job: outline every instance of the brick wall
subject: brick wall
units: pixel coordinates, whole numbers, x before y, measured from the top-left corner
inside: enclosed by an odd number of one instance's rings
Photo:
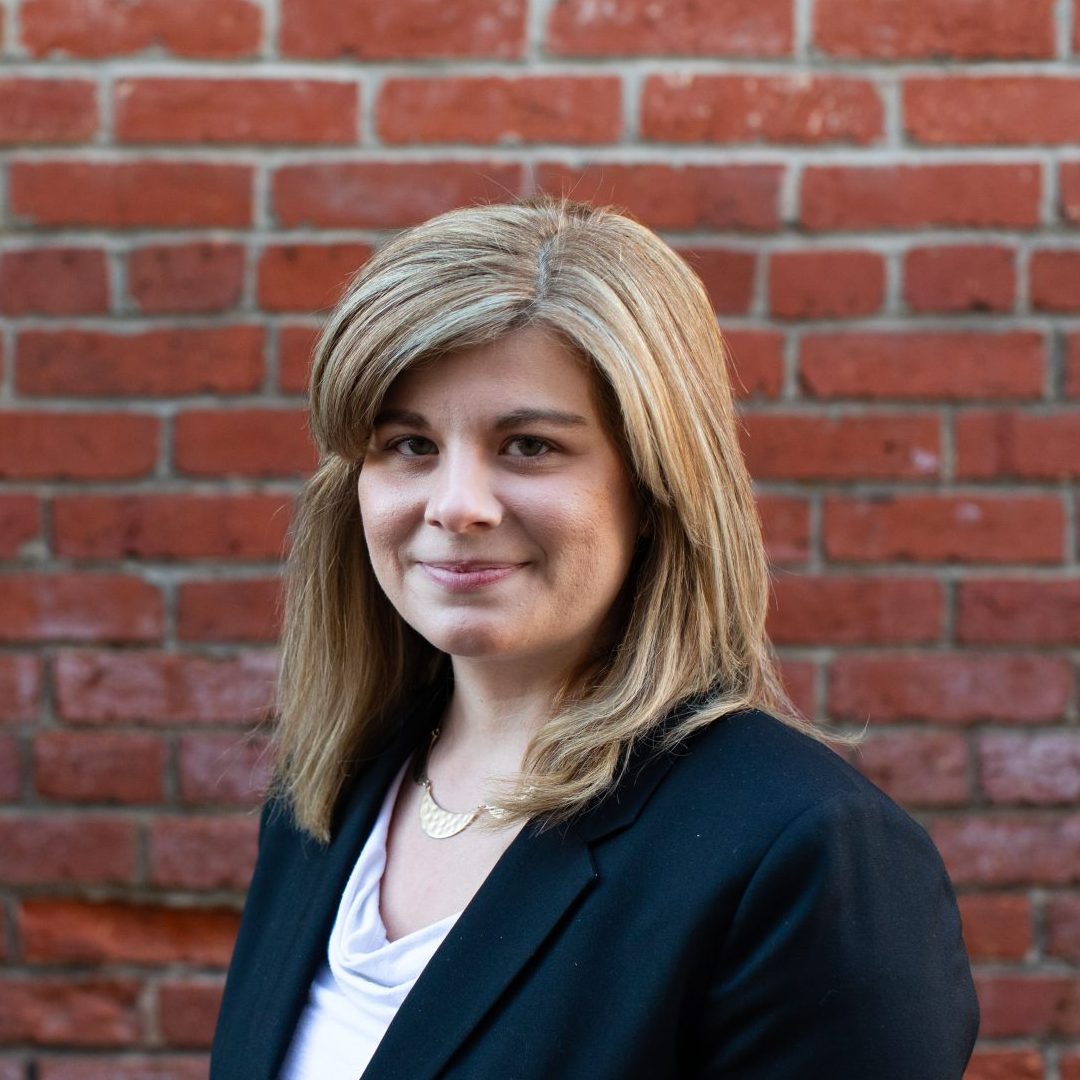
[[[276,578],[293,495],[315,460],[304,430],[305,367],[315,327],[347,276],[392,231],[452,206],[546,188],[624,205],[693,260],[734,346],[745,440],[777,576],[772,628],[796,700],[816,719],[871,727],[860,765],[928,825],[953,874],[978,975],[984,1035],[969,1076],[981,1080],[1080,1079],[1080,745],[1076,685],[1080,627],[1076,482],[1080,467],[1080,4],[1059,0],[394,0],[2,0],[0,13],[0,761],[0,1080],[183,1080],[200,1076],[252,855],[274,656]]]

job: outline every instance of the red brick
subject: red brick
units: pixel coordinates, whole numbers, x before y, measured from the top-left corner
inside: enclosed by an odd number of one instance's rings
[[[1021,77],[987,76],[983,77],[909,78],[903,86],[904,130],[913,141],[929,144],[990,145],[1020,144],[1031,145],[1075,143],[1077,135],[1076,116],[1080,108],[1080,79],[1072,79],[1026,75]]]
[[[970,796],[967,774],[967,745],[963,736],[954,734],[904,731],[873,733],[859,748],[853,762],[860,770],[894,799],[908,806],[943,806],[964,804]]]
[[[1046,914],[1046,951],[1049,956],[1059,958],[1075,964],[1080,960],[1080,894],[1059,894],[1050,896],[1047,901]]]
[[[1074,163],[1061,163],[1060,168],[1060,212],[1063,220],[1071,224],[1080,224],[1080,162]],[[1078,32],[1080,32],[1080,19],[1078,19]]]
[[[826,497],[822,537],[826,558],[839,562],[868,561],[1035,563],[1062,563],[1065,546],[1065,514],[1060,498],[1048,497],[907,495],[882,494],[863,497]]]
[[[769,613],[769,635],[776,644],[794,645],[918,643],[936,641],[942,632],[943,596],[939,582],[918,578],[823,577],[787,575],[774,582],[772,603]]]
[[[77,815],[56,815],[0,819],[0,877],[6,885],[73,884],[132,884],[136,870],[136,828],[132,822],[82,813]],[[0,1006],[0,1017],[6,1011]]]
[[[267,739],[253,734],[197,734],[182,736],[179,747],[179,789],[181,802],[192,805],[223,805],[256,806],[265,795],[273,769],[272,753]]]
[[[156,453],[157,423],[154,419],[126,414],[73,414],[0,412],[0,477],[33,478],[124,478],[145,475],[152,467]],[[21,509],[15,529],[26,527]],[[4,530],[13,527],[5,521]]]
[[[901,229],[928,227],[1035,227],[1040,223],[1041,171],[1037,164],[945,164],[858,166],[809,165],[803,174],[801,224],[815,231]]]
[[[758,498],[758,509],[762,523],[762,530],[769,558],[772,562],[791,563],[803,563],[808,558],[810,550],[810,512],[808,500],[799,497],[763,496]]]
[[[364,244],[277,244],[266,247],[261,254],[258,265],[258,304],[265,311],[308,311],[327,310],[334,306],[355,274],[371,255],[371,248]]]
[[[0,145],[8,144],[16,146],[38,143],[68,143],[85,141],[97,131],[98,115],[95,83],[89,80],[49,78],[12,78],[0,78]]]
[[[173,0],[25,0],[20,9],[22,40],[31,56],[41,57],[59,53],[76,57],[99,58],[156,49],[175,56],[189,57],[230,58],[256,55],[262,35],[262,12],[254,0],[187,0],[179,5]]]
[[[796,660],[786,659],[781,663],[781,677],[785,689],[797,707],[805,717],[813,717],[816,711],[813,703],[816,695],[815,691],[816,665],[810,662],[801,662]]]
[[[1043,250],[1032,253],[1030,264],[1030,294],[1032,307],[1037,310],[1068,312],[1080,312],[1080,250],[1065,251]]]
[[[1016,288],[1015,254],[1011,247],[988,245],[952,245],[913,248],[906,253],[904,260],[904,299],[913,312],[944,313],[979,311],[1010,311],[1014,303]]]
[[[599,204],[617,204],[638,220],[656,230],[695,230],[700,229],[770,231],[780,228],[779,197],[783,166],[747,164],[729,165],[686,165],[597,163],[574,169],[556,162],[539,162],[536,167],[536,187],[541,190]]]
[[[253,815],[213,818],[160,818],[151,823],[149,853],[151,883],[159,887],[202,890],[243,889],[247,887],[254,865],[257,844],[258,820]]]
[[[149,314],[198,312],[226,310],[237,306],[242,296],[245,253],[242,245],[216,242],[175,245],[156,244],[133,250],[128,258],[128,291],[139,311]]]
[[[1066,480],[1080,478],[1080,411],[1036,415],[1019,412],[967,412],[957,417],[955,422],[956,474],[958,479],[1001,479],[1012,477],[1024,479]]]
[[[750,472],[757,479],[920,479],[939,476],[940,469],[939,421],[930,415],[852,415],[834,418],[799,414],[755,413],[742,416],[743,449]]]
[[[37,1059],[37,1080],[207,1080],[207,1062],[204,1055],[170,1055],[161,1055],[128,1057],[104,1056],[82,1059],[63,1057]]]
[[[140,722],[168,725],[253,722],[268,713],[273,704],[277,657],[269,652],[250,652],[224,659],[158,652],[64,651],[53,661],[58,713],[64,720],[83,723]]]
[[[62,571],[57,573],[25,573],[0,576],[0,610],[4,611],[4,619],[0,623],[0,642],[98,641],[134,642],[159,640],[164,631],[164,611],[161,593],[156,586],[137,577],[121,574],[88,574]]]
[[[964,1080],[1044,1080],[1044,1063],[1040,1052],[1035,1049],[1003,1049],[992,1048],[975,1051],[964,1074]],[[1067,1080],[1063,1074],[1060,1080]]]
[[[976,975],[976,988],[980,1006],[980,1036],[984,1038],[1003,1038],[1033,1036],[1066,1037],[1080,1035],[1080,979],[1068,975],[995,973]]]
[[[836,141],[867,145],[880,139],[883,133],[883,107],[872,82],[839,77],[728,75],[688,75],[677,72],[646,78],[642,98],[641,131],[643,138],[667,142],[714,143],[749,142],[827,143]]]
[[[285,393],[306,394],[314,348],[322,327],[297,324],[282,325],[279,331],[279,389]]]
[[[54,315],[77,315],[105,313],[109,306],[109,291],[104,251],[84,248],[40,248],[36,250],[7,251],[0,256],[0,314],[14,316],[35,314]]]
[[[117,963],[161,965],[175,963],[224,967],[228,964],[239,920],[238,912],[222,909],[199,909],[117,903],[94,903],[76,900],[37,899],[23,902],[19,911],[19,930],[24,959],[33,964],[75,963],[80,964]]]
[[[179,474],[203,476],[239,476],[252,477],[307,476],[317,464],[317,456],[307,428],[306,414],[298,410],[267,409],[223,410],[192,410],[177,415],[174,424],[175,471]]]
[[[42,662],[39,656],[8,652],[0,655],[0,722],[25,722],[35,719],[39,711],[42,689]]]
[[[831,719],[864,721],[869,714],[875,722],[912,721],[965,725],[987,721],[1014,724],[1059,723],[1068,705],[1072,689],[1072,673],[1066,658],[1047,656],[928,652],[896,655],[849,655],[836,658],[830,666],[828,709]]]
[[[1034,947],[1032,906],[1030,898],[1025,895],[977,893],[959,897],[965,947],[973,961],[1003,960],[1022,961]]]
[[[872,314],[880,310],[884,297],[885,279],[884,260],[880,254],[860,251],[800,251],[774,253],[769,260],[769,304],[771,313],[776,317],[790,319],[841,318]]]
[[[1044,339],[1042,333],[1025,331],[998,333],[920,331],[885,332],[823,333],[803,337],[799,361],[799,383],[806,396],[821,398],[906,399],[933,399],[964,402],[973,399],[1041,398],[1045,379]]]
[[[1080,333],[1073,333],[1066,336],[1066,353],[1065,396],[1073,398],[1080,398]]]
[[[1018,644],[1058,645],[1080,643],[1080,580],[1008,580],[972,579],[957,584],[957,612],[956,641],[966,644]]]
[[[160,397],[172,395],[250,393],[260,388],[264,372],[264,332],[261,327],[240,325],[224,327],[157,329],[123,333],[89,330],[27,330],[17,337],[16,385],[21,395]]]
[[[31,978],[8,976],[0,979],[0,1045],[29,1044],[37,1046],[118,1047],[134,1043],[142,1035],[138,1011],[138,984],[130,980],[71,977]]]
[[[521,188],[521,166],[513,163],[471,162],[364,162],[285,165],[275,171],[272,184],[272,205],[279,224],[287,229],[306,226],[323,227],[397,228],[416,224],[432,216],[460,206],[505,201]]]
[[[789,0],[715,0],[706,6],[690,0],[621,0],[618,4],[598,5],[587,0],[564,0],[552,7],[547,27],[546,50],[553,55],[584,56],[626,55],[783,56],[792,53],[794,35],[792,6]]]
[[[216,561],[278,559],[283,554],[291,502],[288,496],[271,494],[147,494],[119,495],[58,495],[54,497],[53,516],[56,555],[77,559],[147,559],[162,560],[210,558]],[[213,587],[218,590],[231,583],[216,581]]]
[[[166,78],[123,79],[116,82],[115,95],[117,141],[132,143],[229,143],[356,144],[358,132],[359,89],[354,82],[277,78],[254,79]]]
[[[735,249],[713,248],[680,248],[676,250],[702,280],[715,312],[727,314],[746,314],[752,304],[757,258],[753,252]]]
[[[30,545],[40,541],[41,533],[41,508],[38,496],[9,493],[0,495],[0,558],[11,559],[19,559],[25,545]]]
[[[621,85],[617,77],[526,76],[514,78],[488,77],[390,78],[383,83],[376,113],[376,126],[380,138],[388,144],[451,143],[520,145],[541,142],[572,144],[598,144],[616,142],[622,134]]]
[[[68,160],[12,163],[9,178],[9,202],[12,219],[39,226],[94,226],[117,229],[149,227],[247,227],[252,223],[253,173],[251,166],[183,161],[122,161],[112,162]]]
[[[733,384],[733,392],[736,398],[748,398],[756,396],[769,399],[779,398],[783,380],[783,357],[784,337],[775,331],[761,330],[728,330],[724,335],[728,353],[730,378]]]
[[[0,802],[12,802],[19,798],[20,790],[20,760],[18,744],[14,736],[6,735],[0,735]],[[0,944],[0,959],[3,954],[3,946]]]
[[[817,50],[833,56],[902,59],[1052,58],[1055,54],[1054,0],[1034,0],[1020,5],[1010,0],[864,0],[855,7],[846,0],[817,0],[814,9],[813,42]]]
[[[180,641],[232,641],[275,642],[280,632],[279,604],[281,588],[277,577],[233,581],[182,582],[178,589],[177,636]]]
[[[364,60],[379,60],[466,57],[517,58],[524,57],[527,0],[458,0],[452,5],[432,5],[422,0],[404,0],[388,5],[377,0],[282,0],[281,52],[285,56],[336,59],[348,56]]]
[[[1080,881],[1080,819],[1075,815],[1040,814],[1030,816],[952,817],[935,820],[930,824],[930,834],[943,857],[952,880],[957,885],[1065,885]],[[988,1036],[989,1029],[981,1033]]]
[[[991,803],[1031,805],[1072,804],[1080,794],[1080,735],[1059,733],[1013,735],[996,733],[983,735],[979,743],[979,767],[982,788]]]
[[[165,746],[159,737],[146,735],[110,734],[51,731],[36,736],[33,746],[34,781],[37,792],[46,799],[74,802],[105,802],[132,804],[160,802],[164,798],[163,777]]]
[[[159,1010],[158,1025],[167,1044],[179,1047],[210,1047],[224,985],[219,981],[171,981],[161,985],[158,992]]]

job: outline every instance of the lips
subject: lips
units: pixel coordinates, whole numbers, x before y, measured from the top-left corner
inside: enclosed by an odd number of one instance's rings
[[[527,564],[485,561],[418,562],[418,565],[427,577],[450,592],[469,592],[489,586],[503,580],[522,568]]]

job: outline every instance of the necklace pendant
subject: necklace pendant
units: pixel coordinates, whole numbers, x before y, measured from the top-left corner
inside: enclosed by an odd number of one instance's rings
[[[441,839],[458,834],[471,824],[479,814],[479,808],[466,812],[451,812],[439,807],[432,797],[429,783],[424,783],[420,806],[420,819],[423,830],[429,837]]]

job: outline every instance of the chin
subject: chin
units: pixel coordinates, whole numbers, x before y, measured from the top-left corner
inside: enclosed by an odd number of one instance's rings
[[[450,655],[471,658],[481,658],[503,654],[515,651],[515,643],[508,639],[505,629],[501,631],[494,627],[479,625],[466,626],[461,625],[452,627],[427,627],[419,632],[437,649]]]

